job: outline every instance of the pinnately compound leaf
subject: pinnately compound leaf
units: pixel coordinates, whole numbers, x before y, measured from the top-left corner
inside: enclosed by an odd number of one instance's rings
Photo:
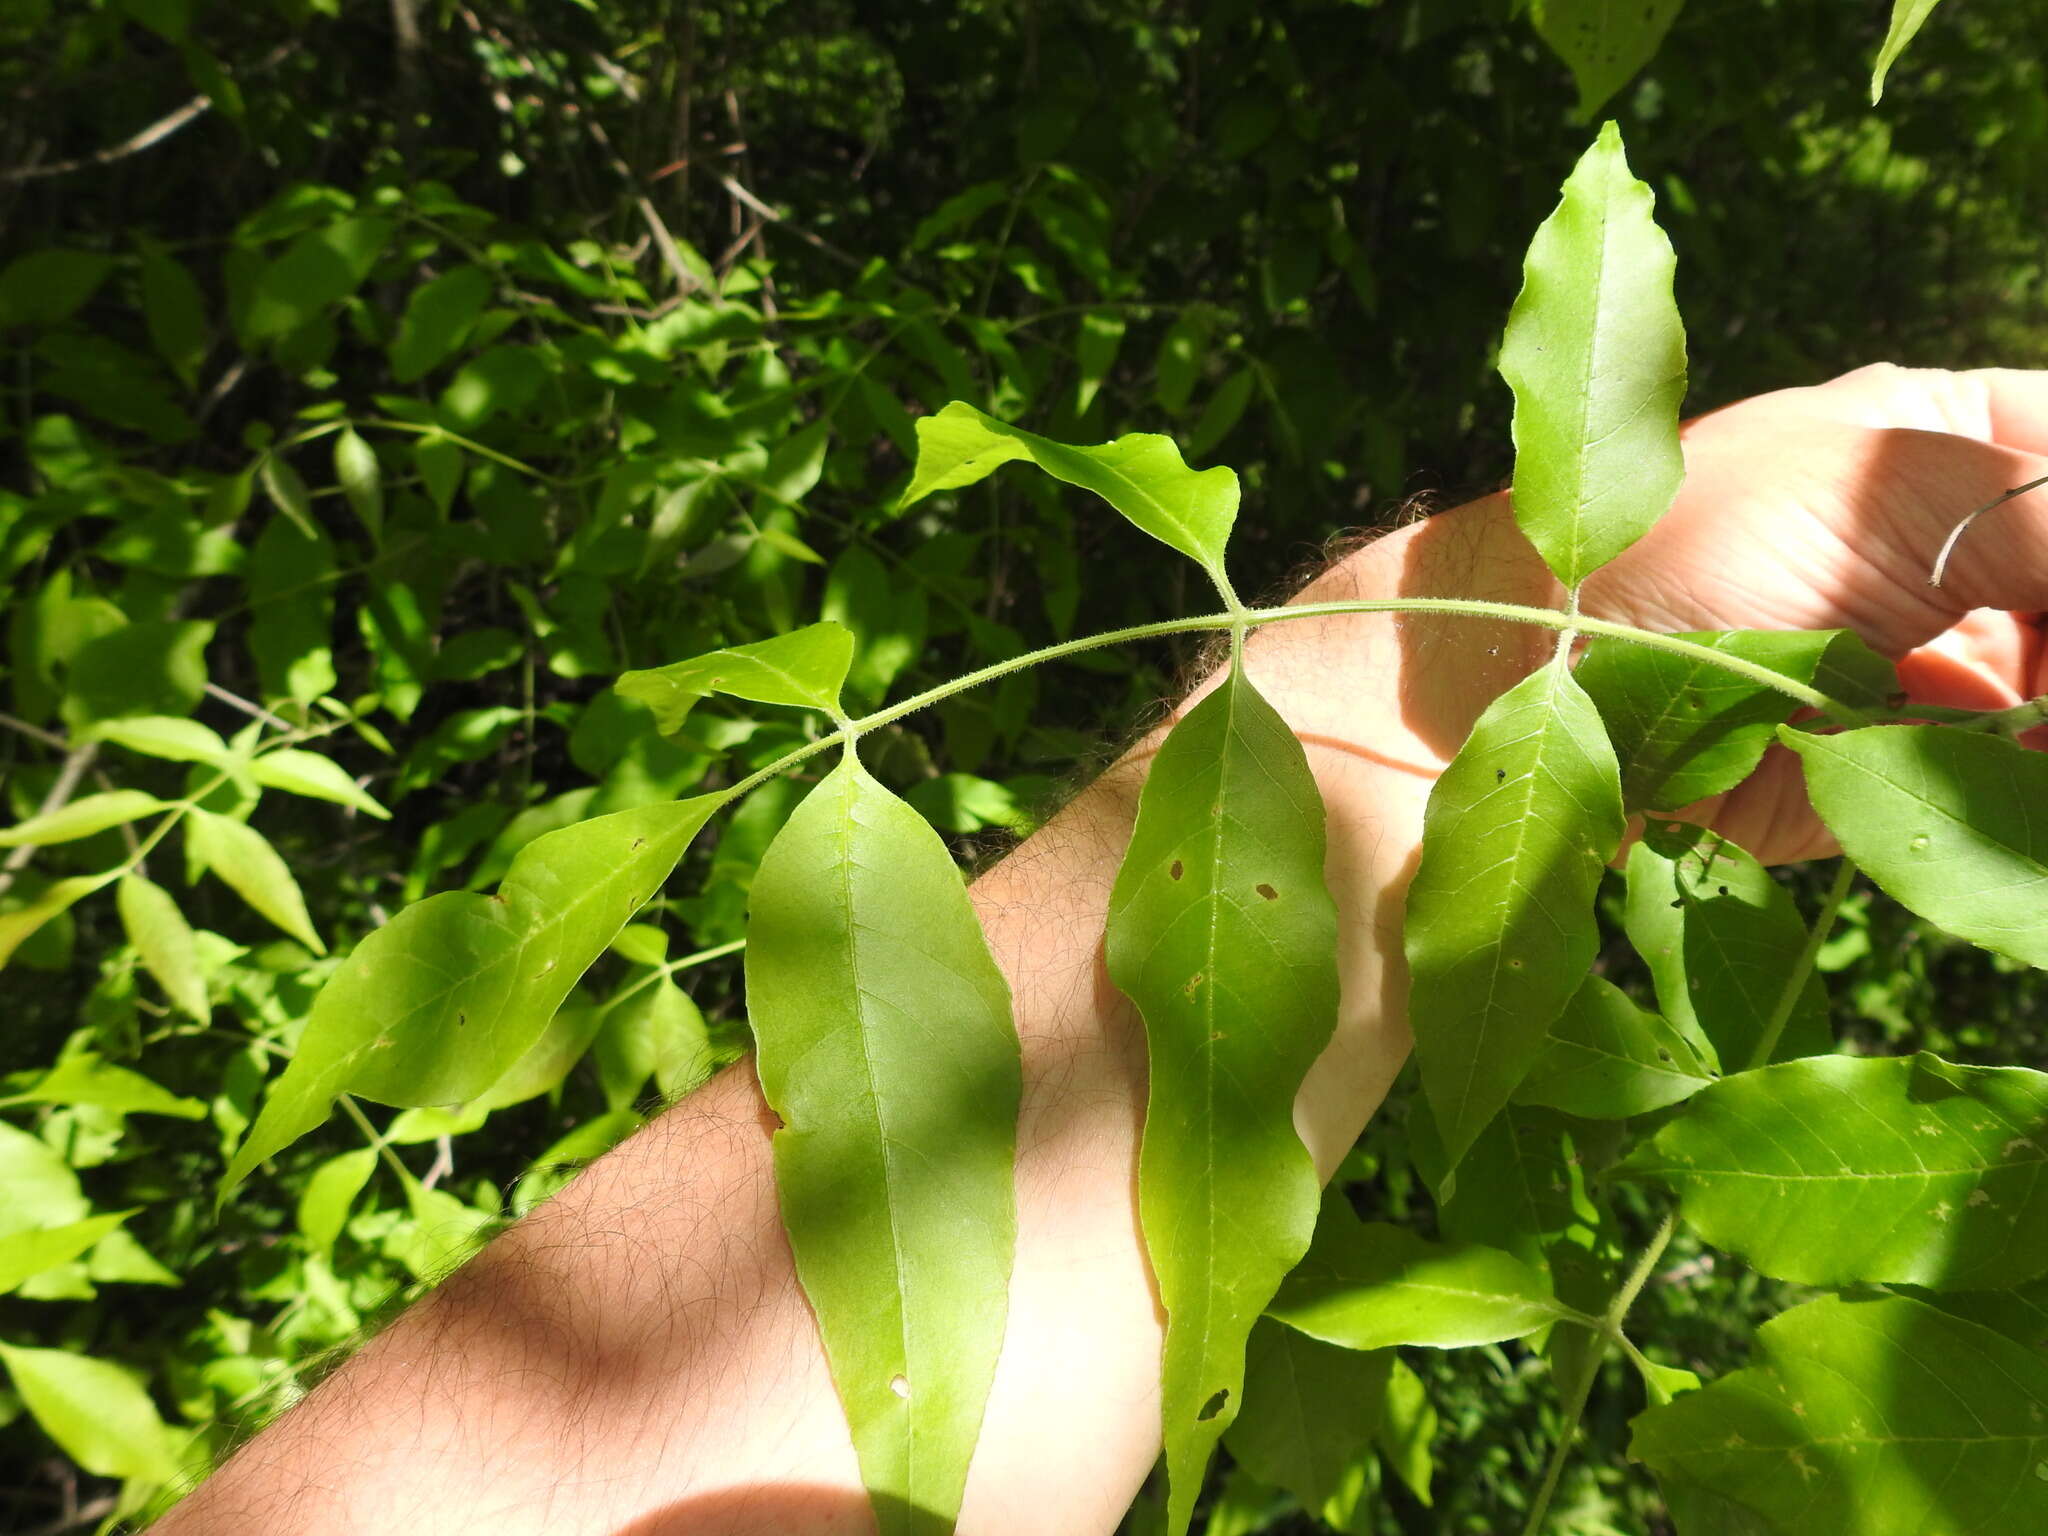
[[[1598,941],[1593,901],[1603,869],[1618,847],[1623,828],[1617,767],[1597,713],[1562,662],[1553,661],[1493,702],[1432,790],[1426,811],[1421,861],[1408,895],[1406,949],[1412,977],[1410,1007],[1424,1090],[1443,1138],[1449,1173],[1543,1052],[1552,1027],[1588,972]]]
[[[1702,1237],[1777,1278],[1829,1287],[1867,1282],[1910,1282],[1942,1290],[1993,1289],[2020,1284],[2048,1271],[2048,1076],[2021,1068],[1963,1068],[1924,1054],[1910,1058],[1814,1057],[1732,1076],[1692,1097],[1682,1113],[1620,1165],[1625,1173],[1663,1183],[1681,1195],[1684,1218]]]
[[[1773,1018],[1787,1004],[1783,994],[1807,942],[1808,931],[1789,893],[1750,854],[1721,834],[1691,824],[1650,821],[1628,860],[1627,933],[1651,969],[1659,1003],[1667,1018],[1728,1073],[1751,1067]],[[1821,1053],[1831,1048],[1826,991],[1818,974],[1807,972],[1771,1055],[1774,1060]]]
[[[1586,121],[1653,58],[1683,4],[1683,0],[1636,0],[1626,5],[1613,0],[1533,0],[1530,17],[1537,32],[1571,71],[1579,93],[1578,116]]]
[[[1149,1041],[1150,1083],[1140,1162],[1140,1209],[1146,1244],[1166,1316],[1162,1408],[1169,1481],[1169,1532],[1184,1531],[1212,1449],[1241,1406],[1245,1338],[1285,1273],[1308,1247],[1319,1197],[1315,1169],[1292,1124],[1292,1106],[1301,1082],[1334,1029],[1337,1001],[1335,906],[1323,882],[1323,809],[1302,748],[1278,714],[1234,665],[1220,685],[1187,713],[1161,745],[1144,788],[1132,839],[1112,894],[1106,944],[1110,977],[1140,1009]]]
[[[1731,1529],[1839,1536],[2005,1536],[2048,1529],[2048,1481],[2038,1472],[2048,1448],[2048,1359],[2000,1335],[1901,1296],[1855,1301],[1833,1296],[1792,1309],[1759,1329],[1752,1365],[1636,1417],[1629,1455],[1654,1467],[1661,1481],[1703,1488],[1753,1519]]]
[[[1686,386],[1685,339],[1671,290],[1675,261],[1669,242],[1652,219],[1653,193],[1630,174],[1618,129],[1611,121],[1566,181],[1559,207],[1540,227],[1528,251],[1523,286],[1509,317],[1499,365],[1515,396],[1513,509],[1517,522],[1561,582],[1570,589],[1639,539],[1671,505],[1683,477],[1677,414]]]
[[[1238,508],[1240,494],[1236,473],[1225,467],[1191,471],[1172,440],[1159,434],[1130,434],[1100,446],[1078,447],[1057,443],[1003,423],[959,400],[916,423],[919,449],[915,474],[901,504],[905,507],[932,493],[976,483],[1005,463],[1027,458],[1059,480],[1095,492],[1140,529],[1200,563],[1224,593],[1230,592],[1224,572],[1224,551]]]
[[[2048,967],[2048,814],[2048,757],[1992,735],[1937,726],[1884,726],[1824,736],[1786,729],[1780,735],[1803,758],[1807,785],[1815,808],[1851,858],[1889,895],[1951,933],[2036,967]]]
[[[851,754],[800,803],[765,854],[753,884],[745,979],[762,1091],[784,1126],[773,1137],[778,1192],[799,1276],[813,1307],[882,1536],[934,1536],[952,1530],[1003,1339],[1015,1232],[1012,1167],[1022,1071],[1008,994],[950,855],[924,818],[878,784]]]
[[[583,973],[666,878],[722,797],[714,794],[602,816],[539,837],[519,852],[493,896],[448,891],[408,907],[359,943],[318,996],[297,1050],[223,1177],[221,1200],[255,1167],[325,1120],[336,1094],[349,1092],[390,1104],[428,1106],[461,1103],[490,1088],[534,1043]]]
[[[1271,1316],[1316,1338],[1351,1349],[1378,1349],[1402,1344],[1455,1348],[1518,1338],[1575,1314],[1555,1301],[1548,1277],[1510,1254],[1478,1245],[1429,1242],[1404,1228],[1384,1223],[1360,1223],[1332,1196],[1309,1253],[1283,1283],[1269,1310]]]

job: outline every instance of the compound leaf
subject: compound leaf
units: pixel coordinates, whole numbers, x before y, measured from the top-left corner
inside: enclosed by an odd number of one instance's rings
[[[1410,1006],[1424,1090],[1442,1136],[1449,1174],[1547,1046],[1548,1034],[1590,967],[1599,940],[1592,902],[1604,867],[1619,846],[1623,825],[1617,768],[1596,710],[1564,664],[1552,662],[1494,701],[1431,791],[1425,817],[1421,862],[1409,890],[1405,944],[1412,977]]]
[[[1617,125],[1609,123],[1566,181],[1559,207],[1540,227],[1528,251],[1522,288],[1509,316],[1499,366],[1515,397],[1513,510],[1516,520],[1561,582],[1572,588],[1639,539],[1671,505],[1683,477],[1677,413],[1686,388],[1685,339],[1671,287],[1676,263],[1669,242],[1653,220],[1653,193],[1630,174]]]
[[[1700,1487],[1750,1519],[1721,1529],[1795,1531],[1805,1536],[1990,1536],[2048,1527],[2048,1483],[2037,1471],[2048,1445],[2048,1361],[2000,1335],[1901,1296],[1859,1302],[1831,1296],[1793,1309],[1760,1328],[1752,1365],[1636,1417],[1630,1455],[1650,1464],[1661,1477]]]
[[[1162,1408],[1169,1481],[1169,1530],[1184,1530],[1212,1448],[1239,1410],[1246,1337],[1282,1277],[1307,1248],[1315,1222],[1319,1181],[1291,1120],[1295,1093],[1334,1029],[1337,1004],[1336,909],[1323,881],[1325,846],[1322,805],[1302,747],[1276,711],[1234,665],[1219,686],[1187,713],[1159,749],[1142,793],[1135,828],[1111,897],[1106,946],[1109,975],[1144,1017],[1151,1078],[1140,1158],[1139,1199],[1145,1240],[1166,1318]]]
[[[934,415],[917,420],[918,454],[913,481],[900,502],[905,507],[932,493],[976,483],[1005,463],[1027,458],[1058,480],[1095,492],[1140,529],[1200,563],[1224,594],[1229,592],[1224,569],[1224,552],[1241,496],[1236,474],[1224,466],[1192,471],[1171,439],[1159,434],[1129,434],[1093,448],[1064,445],[1008,425],[959,400]]]
[[[2014,1286],[2048,1270],[2048,1075],[2022,1069],[1960,1067],[1924,1054],[1910,1058],[1814,1057],[1731,1076],[1694,1096],[1679,1115],[1621,1165],[1622,1172],[1662,1182],[1680,1194],[1685,1218],[1703,1237],[1774,1277],[1817,1285],[1904,1281],[1943,1290]]]
[[[798,805],[763,857],[752,886],[745,980],[763,1095],[784,1124],[773,1137],[777,1186],[799,1276],[812,1305],[883,1536],[951,1531],[1004,1335],[1015,1228],[1012,1163],[1022,1075],[1007,986],[990,953],[956,867],[936,832],[849,756]]]
[[[1578,1313],[1557,1303],[1547,1277],[1511,1254],[1476,1245],[1430,1242],[1399,1226],[1358,1222],[1336,1196],[1327,1203],[1310,1252],[1280,1286],[1269,1315],[1315,1338],[1350,1349],[1369,1350],[1404,1344],[1454,1348],[1518,1338]]]
[[[494,896],[449,891],[414,904],[365,938],[341,965],[316,999],[296,1054],[274,1087],[222,1180],[221,1200],[257,1165],[322,1122],[341,1091],[396,1105],[427,1106],[463,1103],[490,1089],[532,1047],[582,974],[662,883],[722,798],[714,794],[601,816],[539,837],[518,852]]]
[[[1886,726],[1820,736],[1783,728],[1780,736],[1801,755],[1812,804],[1848,854],[1888,894],[1949,932],[2031,965],[2048,968],[2048,925],[2040,920],[2048,895],[2048,817],[2035,818],[2048,799],[2048,757],[1998,736],[1937,726]]]

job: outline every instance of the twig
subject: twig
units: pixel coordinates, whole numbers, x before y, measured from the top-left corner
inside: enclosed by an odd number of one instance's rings
[[[0,713],[0,726],[18,732],[58,751],[70,751],[70,744],[63,737],[12,715]]]
[[[36,816],[47,816],[64,806],[75,792],[80,781],[91,767],[99,751],[99,743],[88,743],[71,751],[59,771],[58,776],[36,812]],[[0,863],[0,895],[10,889],[19,871],[33,859],[38,846],[34,844],[24,844],[11,851],[4,863]]]
[[[253,718],[284,732],[294,729],[292,725],[265,708],[210,681],[203,686],[206,694]]]
[[[2037,488],[2048,485],[2047,475],[2005,492],[1969,513],[1954,526],[1941,547],[1928,578],[1928,586],[1938,588],[1942,586],[1947,565],[1962,535],[1979,516]]]
[[[124,140],[85,156],[45,164],[21,166],[0,170],[0,184],[45,178],[108,165],[142,152],[165,140],[210,110],[215,105],[210,95],[201,93]],[[253,75],[272,68],[301,45],[297,39],[276,48],[247,73]]]
[[[56,1536],[97,1523],[114,1511],[118,1502],[116,1496],[110,1494],[100,1496],[74,1508],[66,1515],[50,1523],[26,1531],[23,1536]]]

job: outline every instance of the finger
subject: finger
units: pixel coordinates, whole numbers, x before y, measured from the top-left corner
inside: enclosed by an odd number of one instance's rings
[[[2007,708],[2023,701],[2036,668],[2039,645],[2037,628],[2015,615],[1995,610],[1978,610],[1898,663],[1899,682],[1913,702],[1984,711]]]
[[[1846,488],[1850,520],[1843,537],[1868,542],[1860,552],[1890,570],[1903,555],[1929,599],[1958,619],[1974,608],[2032,611],[2048,605],[2048,486],[2002,501],[2014,488],[2048,477],[2048,456],[1947,432],[1892,428],[1867,433]]]
[[[1949,433],[2048,456],[2048,370],[1984,369],[1961,371],[1905,368],[1890,364],[1873,364],[1820,385],[1778,391],[1746,401],[1710,419],[1720,422],[1739,413],[1747,418],[1764,409],[1776,414],[1796,414],[1875,429],[1900,428]]]

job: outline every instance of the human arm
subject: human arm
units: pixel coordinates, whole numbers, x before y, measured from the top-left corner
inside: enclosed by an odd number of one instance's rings
[[[767,1162],[770,1125],[748,1070],[739,1067],[606,1158],[389,1330],[166,1522],[165,1531],[447,1529],[482,1521],[509,1531],[856,1531],[868,1528],[849,1442],[782,1236]],[[962,1516],[968,1533],[1110,1530],[1157,1451],[1159,1327],[1135,1219],[1133,1180],[1145,1072],[1138,1026],[1099,961],[1104,912],[1151,745],[1145,743],[974,888],[975,905],[1013,991],[1026,1060],[1018,1161],[1019,1239],[1008,1336]],[[1920,590],[1949,518],[2036,473],[2048,421],[2032,376],[1924,388],[1855,376],[1809,398],[1767,397],[1696,424],[1688,437],[1692,476],[1674,515],[1588,588],[1592,614],[1661,629],[1853,625],[1895,655],[1927,642],[1970,607],[2048,607],[2048,523],[2023,500],[1971,536],[1941,593]],[[1481,708],[1550,648],[1549,632],[1460,618],[1378,615],[1276,624],[1253,642],[1250,669],[1307,745],[1330,818],[1328,874],[1342,920],[1340,1032],[1303,1087],[1296,1121],[1326,1176],[1377,1105],[1407,1051],[1399,918],[1430,784]],[[1387,537],[1341,563],[1303,595],[1311,599],[1458,596],[1548,606],[1561,596],[1496,496]],[[1716,810],[1736,836],[1772,858],[1819,850],[1781,763]],[[2031,626],[2015,620],[2010,686],[2029,684]]]

